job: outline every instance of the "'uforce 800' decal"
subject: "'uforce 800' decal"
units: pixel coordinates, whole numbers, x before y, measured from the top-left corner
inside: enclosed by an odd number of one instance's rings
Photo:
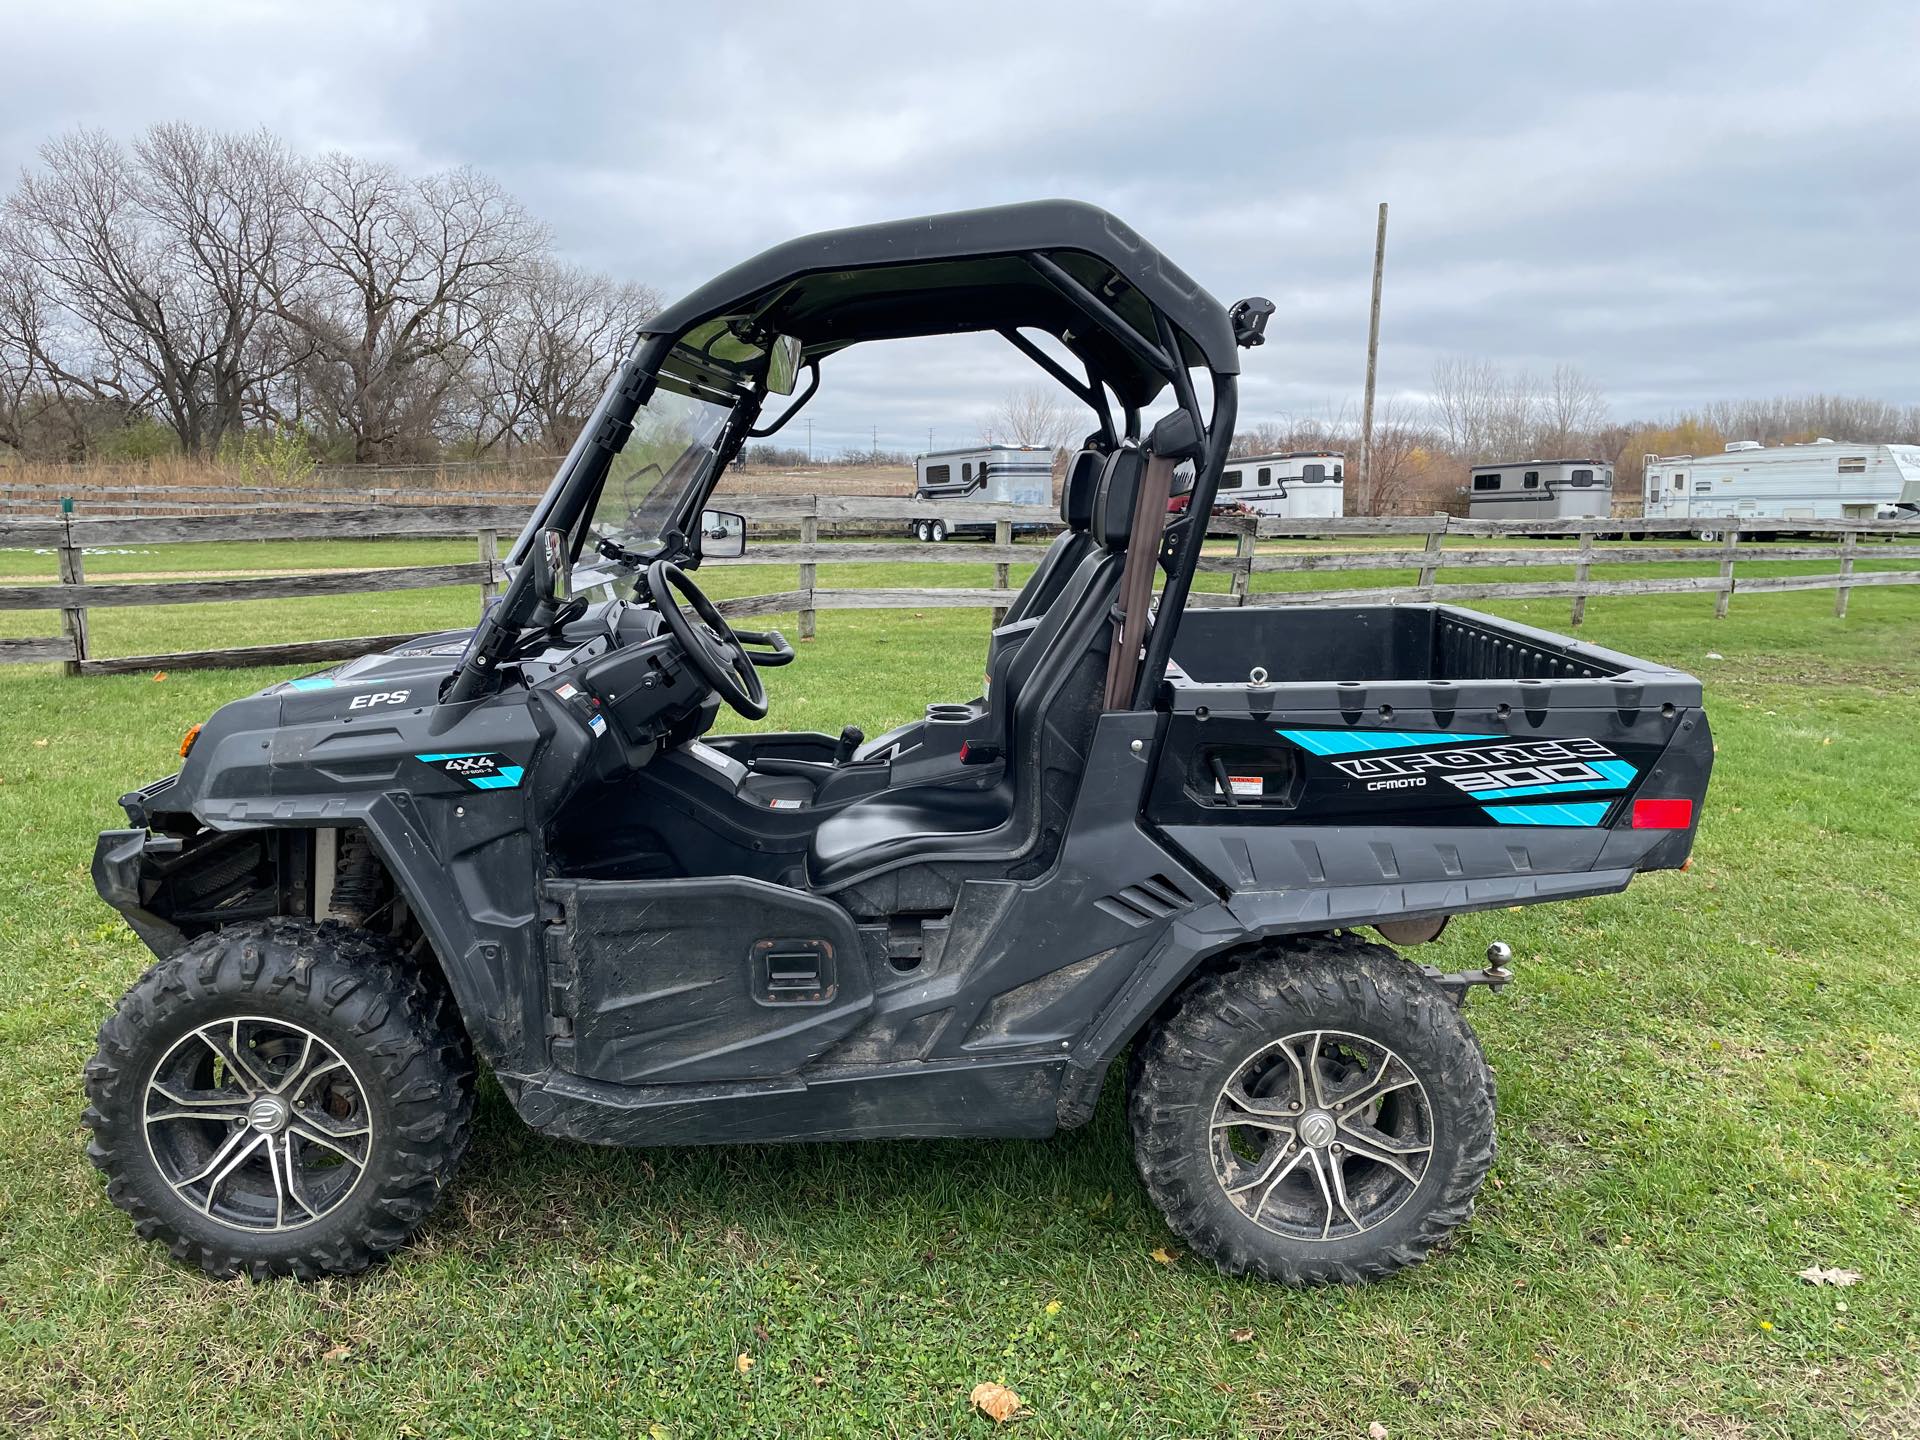
[[[476,789],[491,790],[517,787],[522,779],[524,767],[512,761],[511,757],[493,752],[418,753],[415,758],[437,770],[465,781]]]
[[[1497,824],[1593,826],[1601,823],[1612,801],[1497,805],[1484,802],[1592,795],[1626,791],[1638,775],[1638,767],[1601,742],[1583,737],[1520,742],[1495,735],[1370,731],[1279,730],[1281,735],[1371,794],[1402,794],[1438,785],[1459,798],[1473,800]]]

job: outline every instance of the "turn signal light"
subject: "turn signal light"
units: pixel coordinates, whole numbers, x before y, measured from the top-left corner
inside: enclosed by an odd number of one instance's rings
[[[1693,820],[1693,801],[1688,798],[1635,799],[1632,809],[1631,827],[1635,829],[1676,830],[1689,828]]]
[[[203,727],[202,723],[195,723],[185,734],[179,748],[179,757],[185,759],[193,747]]]

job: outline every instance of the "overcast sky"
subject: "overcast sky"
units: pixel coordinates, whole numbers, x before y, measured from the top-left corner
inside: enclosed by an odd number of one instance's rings
[[[494,172],[550,225],[567,256],[676,294],[769,243],[812,229],[1015,200],[1067,195],[1107,206],[1157,244],[1224,301],[1261,293],[1278,303],[1267,346],[1248,357],[1240,412],[1246,422],[1355,407],[1362,382],[1375,204],[1392,203],[1382,334],[1381,390],[1417,403],[1436,355],[1484,355],[1510,368],[1578,364],[1605,388],[1617,418],[1662,415],[1707,399],[1822,390],[1920,402],[1920,4],[1805,3],[1252,4],[987,3],[682,6],[127,0],[0,1],[7,74],[0,90],[0,172],[11,179],[51,133],[90,124],[123,136],[171,118],[238,130],[266,126],[304,150],[343,148],[419,170],[469,163]],[[811,412],[822,451],[878,433],[887,448],[970,442],[1001,395],[1035,373],[1001,342],[974,337],[869,348],[834,360]]]

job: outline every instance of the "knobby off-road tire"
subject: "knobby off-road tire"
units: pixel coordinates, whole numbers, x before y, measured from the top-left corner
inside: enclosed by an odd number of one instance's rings
[[[1224,1272],[1302,1285],[1370,1280],[1421,1261],[1468,1218],[1494,1156],[1494,1087],[1483,1052],[1457,1005],[1392,950],[1348,935],[1288,941],[1242,957],[1192,983],[1137,1041],[1129,1075],[1129,1115],[1141,1179],[1178,1236]]]
[[[440,976],[407,963],[386,940],[340,925],[278,919],[240,925],[202,936],[142,975],[101,1028],[97,1053],[85,1068],[90,1160],[105,1173],[111,1201],[132,1215],[137,1232],[217,1277],[290,1275],[303,1279],[358,1272],[404,1243],[436,1203],[469,1143],[475,1063]]]

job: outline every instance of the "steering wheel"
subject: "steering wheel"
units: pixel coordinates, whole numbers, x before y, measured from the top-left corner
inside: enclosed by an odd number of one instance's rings
[[[712,602],[677,565],[663,559],[652,562],[647,569],[647,588],[662,619],[695,670],[736,711],[748,719],[764,718],[769,708],[764,686],[742,643]],[[693,611],[691,618],[674,597],[677,590]]]

